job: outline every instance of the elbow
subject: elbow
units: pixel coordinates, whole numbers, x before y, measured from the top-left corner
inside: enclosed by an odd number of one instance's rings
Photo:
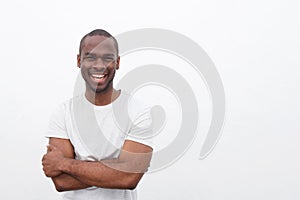
[[[58,192],[62,192],[66,191],[65,187],[64,187],[62,182],[58,179],[53,179],[53,182],[55,186],[56,191]]]
[[[125,189],[132,190],[136,189],[137,186],[141,178],[142,177],[136,174],[133,175],[128,177],[127,181],[126,179]]]
[[[129,190],[134,190],[135,189],[137,185],[133,186],[132,186],[127,189]]]
[[[55,185],[56,191],[58,192],[62,192],[66,191],[63,187]]]
[[[139,184],[135,183],[129,183],[128,185],[127,183],[126,189],[130,190],[134,190],[137,186]]]

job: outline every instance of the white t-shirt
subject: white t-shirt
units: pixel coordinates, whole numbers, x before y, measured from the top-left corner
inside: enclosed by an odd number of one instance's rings
[[[151,135],[152,131],[151,126],[152,122],[151,117],[150,108],[137,99],[122,91],[120,96],[112,103],[104,106],[97,106],[89,102],[86,98],[84,94],[75,97],[61,104],[53,113],[50,119],[49,127],[45,137],[51,137],[69,139],[74,147],[75,155],[75,159],[93,161],[99,161],[105,159],[117,158],[123,145],[125,140],[130,140],[144,144],[152,147]],[[77,200],[110,200],[114,199],[123,200],[133,200],[137,199],[136,194],[136,190],[114,189],[107,189],[94,187],[84,189],[64,192],[64,199]]]

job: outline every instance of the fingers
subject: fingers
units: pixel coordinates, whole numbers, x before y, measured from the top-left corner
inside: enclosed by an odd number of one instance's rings
[[[46,177],[51,177],[54,175],[51,174],[51,170],[46,167],[45,165],[43,168],[44,173]]]
[[[54,145],[50,144],[48,144],[47,147],[47,151],[49,152],[56,149],[56,147]]]
[[[50,177],[49,176],[47,172],[45,160],[46,154],[42,157],[42,164],[44,173],[46,177]]]
[[[46,159],[47,155],[46,153],[42,158],[42,165],[45,166],[47,162],[47,157]]]
[[[43,162],[45,158],[46,154],[44,154],[41,161]]]

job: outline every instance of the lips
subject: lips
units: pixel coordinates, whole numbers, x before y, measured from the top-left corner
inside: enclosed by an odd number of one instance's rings
[[[92,77],[96,79],[100,79],[104,77],[106,75],[103,74],[99,75],[95,74],[91,74]]]
[[[90,73],[90,76],[92,80],[98,83],[103,83],[108,75],[108,73]]]

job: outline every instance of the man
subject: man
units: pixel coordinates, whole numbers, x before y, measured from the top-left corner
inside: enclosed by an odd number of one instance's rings
[[[116,72],[119,68],[120,59],[117,41],[112,35],[100,28],[85,35],[81,40],[77,62],[86,85],[86,89],[84,94],[74,97],[58,107],[51,117],[47,134],[49,141],[48,149],[42,160],[43,169],[46,176],[52,179],[57,191],[66,191],[63,199],[90,200],[98,199],[105,200],[115,199],[122,200],[131,200],[136,199],[136,186],[149,166],[152,152],[152,145],[148,138],[151,133],[151,120],[150,109],[137,99],[129,96],[125,91],[117,90],[113,87],[113,80]]]

